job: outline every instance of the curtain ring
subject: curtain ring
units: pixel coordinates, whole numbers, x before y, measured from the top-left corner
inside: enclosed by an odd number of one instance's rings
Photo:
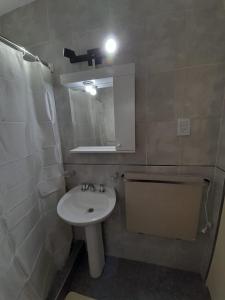
[[[26,49],[22,47],[21,48],[21,49],[23,57],[26,55]]]

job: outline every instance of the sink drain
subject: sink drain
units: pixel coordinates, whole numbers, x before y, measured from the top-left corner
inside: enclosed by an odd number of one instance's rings
[[[90,208],[86,211],[89,213],[90,213],[94,212],[94,208]]]

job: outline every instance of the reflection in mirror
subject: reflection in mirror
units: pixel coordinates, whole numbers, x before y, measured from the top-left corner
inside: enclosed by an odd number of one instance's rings
[[[85,146],[114,146],[116,142],[115,135],[114,105],[113,90],[113,78],[101,79],[81,82],[72,88],[69,89],[72,120],[76,147]]]
[[[73,73],[63,74],[60,77],[61,84],[68,89],[70,97],[70,102],[72,119],[73,135],[73,141],[71,141],[73,148],[69,150],[72,153],[135,153],[135,65],[132,63],[124,65],[107,66],[99,68],[93,68]]]

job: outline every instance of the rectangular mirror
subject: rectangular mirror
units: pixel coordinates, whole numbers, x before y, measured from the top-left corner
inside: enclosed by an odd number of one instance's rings
[[[115,146],[116,141],[115,136],[114,102],[113,95],[113,82],[112,77],[108,86],[102,86],[98,84],[97,92],[96,95],[92,95],[84,90],[83,88],[73,88],[69,89],[71,111],[74,135],[76,139],[76,144],[79,146]],[[93,81],[95,85],[97,83]]]
[[[74,149],[71,149],[71,152],[135,152],[135,110],[134,87],[134,64],[129,65],[101,68],[69,74],[61,75],[61,83],[68,88],[69,94],[74,137]]]

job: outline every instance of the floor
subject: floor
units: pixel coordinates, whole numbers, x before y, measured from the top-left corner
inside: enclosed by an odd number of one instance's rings
[[[158,266],[111,257],[107,257],[104,272],[99,279],[94,279],[90,278],[88,270],[87,256],[83,255],[80,260],[79,263],[73,272],[69,283],[64,292],[65,294],[70,291],[74,291],[83,295],[95,298],[98,300],[211,300],[207,290],[198,274],[176,270]]]

